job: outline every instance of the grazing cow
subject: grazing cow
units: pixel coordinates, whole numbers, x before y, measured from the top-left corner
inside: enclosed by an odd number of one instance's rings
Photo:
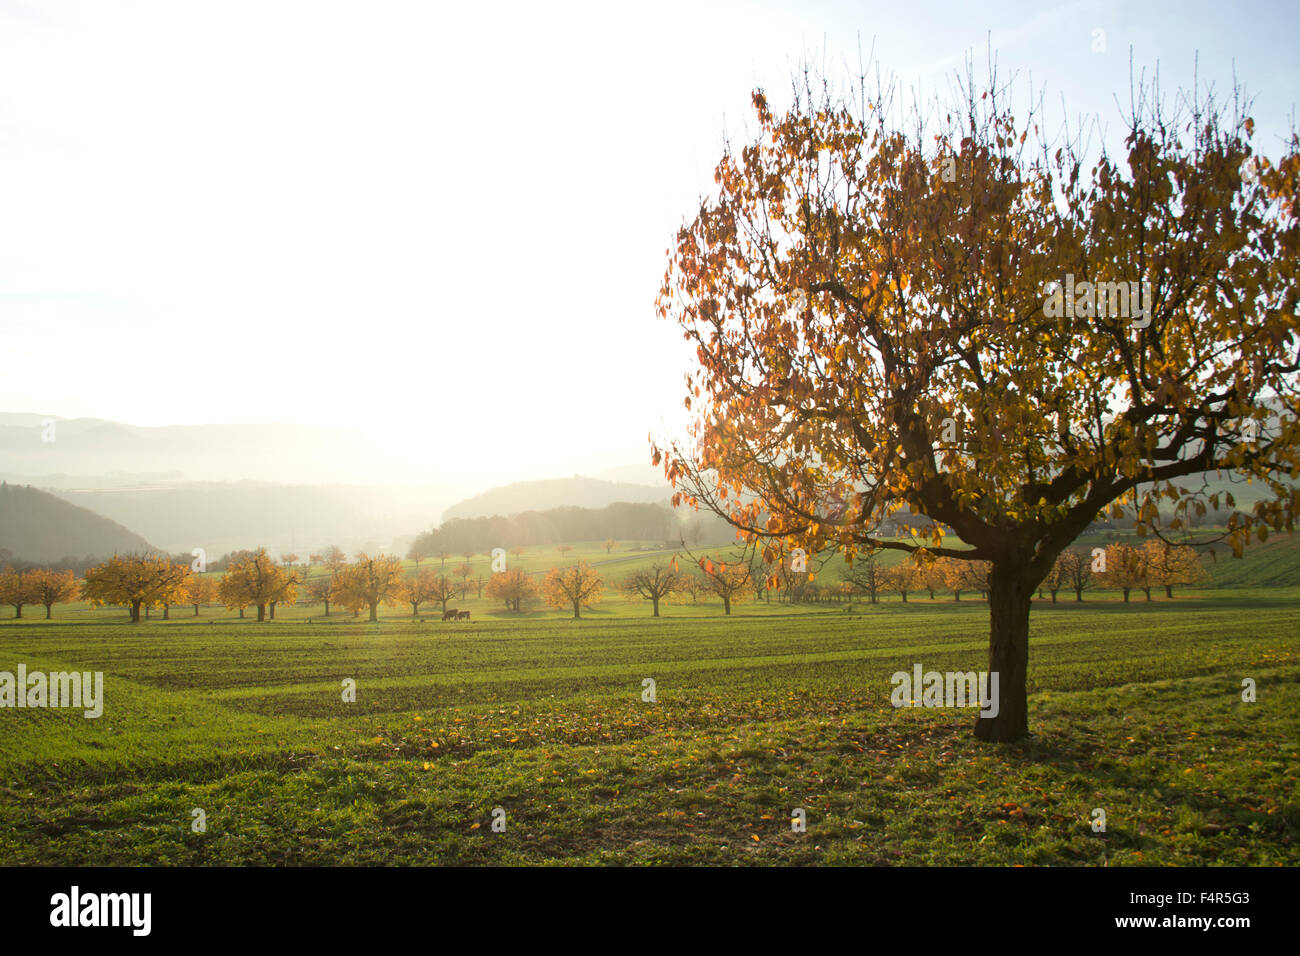
[[[458,611],[456,619],[459,620],[470,620],[471,612],[467,610]]]
[[[455,609],[451,609],[444,612],[442,617],[442,621],[445,622],[449,620],[456,620],[459,612]]]

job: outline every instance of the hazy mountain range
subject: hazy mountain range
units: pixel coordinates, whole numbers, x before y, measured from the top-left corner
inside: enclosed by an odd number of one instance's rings
[[[518,482],[493,488],[452,505],[443,512],[443,519],[503,516],[570,505],[592,508],[599,508],[618,502],[668,504],[672,494],[671,487],[665,482],[660,486],[603,480],[575,475],[568,478]]]
[[[348,552],[404,552],[410,541],[449,518],[502,515],[569,505],[596,509],[617,501],[666,503],[668,495],[658,488],[577,477],[502,486],[446,508],[435,492],[417,487],[283,484],[260,482],[140,482],[112,487],[48,488],[39,495],[89,517],[117,526],[130,537],[113,540],[109,550],[140,550],[145,542],[170,553],[187,553],[201,546],[212,559],[235,549],[265,546],[274,553],[295,552],[304,557],[328,544],[336,544]],[[68,555],[100,554],[108,540],[94,523],[87,523],[83,536],[75,534],[76,521],[63,515],[56,524],[61,530],[50,545],[39,547],[41,558],[33,557],[36,529],[52,517],[47,506],[22,524],[22,536],[9,533],[19,527],[10,520],[14,512],[0,513],[0,546],[28,560],[47,560]],[[13,502],[19,511],[34,499]]]
[[[666,503],[670,492],[659,471],[646,464],[611,469],[597,478],[579,477],[502,485],[464,499],[467,489],[452,482],[413,484],[337,481],[341,463],[368,455],[366,470],[377,470],[368,437],[341,429],[282,424],[140,427],[94,418],[68,419],[25,413],[0,413],[0,481],[43,489],[92,518],[113,522],[125,536],[108,535],[97,521],[78,522],[75,510],[57,514],[46,501],[19,525],[12,509],[0,529],[0,546],[29,561],[154,547],[175,554],[201,547],[213,558],[232,550],[263,545],[274,552],[308,553],[333,543],[350,552],[403,551],[411,539],[451,517],[508,514],[567,505],[598,508],[617,501]],[[39,545],[30,535],[43,521],[52,529],[49,543]],[[17,511],[40,499],[30,495],[10,501]]]
[[[151,550],[150,542],[114,521],[69,503],[52,494],[33,488],[0,483],[0,551],[32,562],[51,562],[66,558],[81,558]]]

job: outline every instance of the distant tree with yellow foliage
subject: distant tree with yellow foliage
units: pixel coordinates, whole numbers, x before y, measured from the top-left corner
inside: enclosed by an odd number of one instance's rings
[[[155,607],[177,602],[192,574],[189,565],[174,563],[168,557],[157,555],[115,555],[111,559],[87,571],[82,586],[82,596],[94,606],[125,606],[129,608],[131,623],[140,623],[141,607]]]
[[[8,567],[0,575],[0,603],[6,604],[15,608],[15,618],[22,618],[22,608],[27,605],[36,603],[31,584],[33,571]]]
[[[377,622],[377,609],[381,603],[392,604],[404,600],[402,565],[401,559],[395,556],[382,554],[371,557],[363,553],[358,555],[354,563],[343,568],[337,574],[333,591],[336,602],[355,612],[364,607],[369,607],[369,621]]]
[[[1148,554],[1144,549],[1120,542],[1105,547],[1105,570],[1098,575],[1104,587],[1119,589],[1122,593],[1124,602],[1129,603],[1131,590],[1136,589],[1144,591],[1150,601],[1151,570],[1148,560]]]
[[[898,565],[887,570],[886,577],[889,584],[889,589],[899,592],[903,603],[907,602],[909,593],[924,588],[926,569],[918,564],[909,557],[905,557]]]
[[[489,598],[503,601],[509,610],[520,611],[522,604],[536,597],[538,590],[537,584],[531,576],[518,568],[511,568],[505,571],[493,574],[488,581],[486,591]]]
[[[57,603],[69,603],[78,595],[79,584],[75,574],[70,570],[55,571],[48,569],[37,569],[28,573],[28,581],[33,599],[33,603],[44,605],[47,619],[52,618],[52,606]]]
[[[978,591],[986,595],[990,587],[991,562],[980,560],[966,560],[944,557],[936,561],[936,566],[940,568],[945,584],[953,593],[955,601],[960,601],[961,593],[965,591]]]
[[[1173,587],[1200,584],[1207,580],[1208,575],[1195,549],[1161,540],[1149,540],[1143,548],[1152,586],[1164,587],[1167,598],[1173,599]]]
[[[186,587],[186,603],[193,606],[195,616],[199,616],[200,607],[212,604],[218,597],[218,579],[207,576],[195,574],[191,576]]]
[[[437,600],[439,592],[437,585],[438,575],[431,567],[408,574],[403,580],[400,587],[400,598],[412,607],[412,616],[418,616],[420,605],[426,602]]]
[[[542,585],[543,596],[549,606],[559,609],[572,608],[574,619],[580,619],[581,607],[590,607],[599,602],[603,593],[604,585],[598,573],[589,566],[586,561],[580,561],[578,565],[564,569],[552,568],[548,573]]]
[[[258,623],[265,621],[268,606],[277,603],[292,604],[296,597],[297,576],[291,573],[268,555],[264,548],[260,548],[255,552],[244,555],[233,561],[221,580],[218,591],[224,604],[228,607],[240,609],[242,617],[243,607],[256,606]]]

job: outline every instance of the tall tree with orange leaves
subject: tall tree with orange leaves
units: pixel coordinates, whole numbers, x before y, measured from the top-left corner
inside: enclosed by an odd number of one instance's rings
[[[783,110],[755,91],[756,131],[740,148],[725,146],[711,193],[677,234],[657,305],[695,347],[698,365],[688,373],[686,405],[696,415],[688,437],[657,440],[653,452],[683,501],[722,515],[764,552],[889,549],[991,563],[988,670],[1000,673],[998,708],[978,718],[973,732],[984,741],[1014,741],[1028,733],[1029,616],[1034,593],[1059,555],[1100,513],[1131,504],[1140,527],[1180,529],[1219,501],[1200,494],[1196,477],[1212,470],[1251,476],[1272,492],[1247,514],[1233,514],[1227,534],[1238,555],[1250,537],[1293,526],[1300,490],[1283,479],[1299,475],[1300,225],[1300,141],[1294,134],[1276,161],[1255,152],[1251,118],[1198,90],[1169,112],[1158,89],[1136,89],[1121,156],[1047,139],[1036,111],[1014,116],[995,76],[981,90],[967,74],[953,107],[899,122],[891,85],[845,91],[806,75]],[[901,508],[926,519],[897,537],[879,532],[886,518]],[[944,540],[950,530],[969,547]]]

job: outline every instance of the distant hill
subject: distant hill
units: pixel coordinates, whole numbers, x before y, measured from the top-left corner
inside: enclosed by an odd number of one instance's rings
[[[530,511],[508,516],[497,515],[450,519],[437,528],[415,536],[412,546],[430,557],[443,553],[458,554],[469,552],[488,554],[495,547],[509,548],[517,546],[535,547],[563,543],[613,540],[663,543],[678,540],[683,532],[678,516],[663,504],[618,502],[598,508],[584,508],[568,505],[542,511]]]
[[[54,562],[66,557],[108,557],[115,553],[129,553],[155,550],[147,540],[114,521],[41,490],[29,487],[0,483],[0,549],[7,551],[15,558],[35,562]]]
[[[667,487],[608,481],[574,475],[570,478],[550,479],[521,482],[495,487],[459,502],[442,511],[443,522],[458,518],[505,516],[531,511],[543,511],[565,506],[600,508],[617,502],[668,504],[672,491]]]
[[[273,554],[291,550],[304,556],[330,543],[349,551],[389,551],[395,537],[408,534],[412,528],[427,527],[452,496],[436,487],[284,484],[242,481],[226,482],[145,483],[113,487],[56,488],[53,494],[137,529],[170,553],[185,553],[202,546],[212,560],[229,551],[265,545]]]

